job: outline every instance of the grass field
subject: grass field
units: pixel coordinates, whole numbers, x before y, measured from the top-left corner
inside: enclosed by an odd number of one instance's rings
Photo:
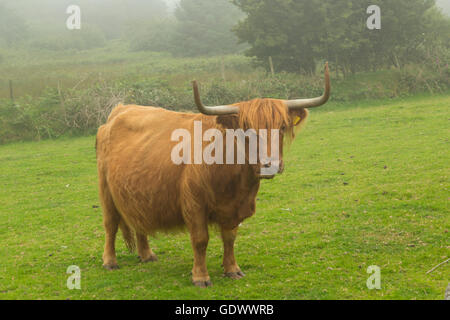
[[[286,172],[272,181],[263,183],[258,198],[256,215],[242,224],[237,242],[236,254],[239,265],[247,276],[237,281],[222,277],[221,260],[222,255],[221,242],[216,231],[211,235],[207,263],[214,287],[206,289],[195,288],[189,283],[193,257],[188,234],[160,235],[149,242],[160,260],[149,264],[140,264],[136,255],[127,252],[120,235],[117,242],[120,270],[109,272],[102,269],[103,232],[101,211],[98,207],[96,166],[93,137],[15,144],[0,146],[0,299],[328,299],[442,299],[450,277],[450,264],[444,264],[429,275],[425,272],[450,257],[449,172],[449,145],[450,95],[444,96],[425,96],[399,100],[343,105],[331,104],[319,111],[312,111],[308,125],[286,154]],[[81,267],[81,290],[68,290],[66,270],[71,264]],[[374,264],[381,268],[381,290],[367,290],[367,268]]]
[[[48,50],[39,50],[13,49],[3,52],[4,61],[0,63],[0,98],[9,98],[9,80],[13,81],[14,94],[15,98],[27,95],[39,96],[46,87],[51,87],[55,88],[59,85],[64,89],[76,87],[85,88],[95,85],[100,79],[106,79],[111,82],[118,81],[134,81],[144,79],[163,79],[173,86],[177,87],[189,82],[196,78],[200,80],[221,79],[221,57],[179,58],[173,58],[161,53],[147,52],[131,52],[120,43],[111,42],[107,47],[73,52],[56,52]],[[240,55],[228,55],[223,58],[226,70],[227,80],[243,79],[257,73],[250,65],[251,59]]]
[[[25,96],[40,97],[46,88],[60,88],[64,91],[72,88],[83,89],[95,86],[98,82],[107,81],[111,84],[135,83],[152,80],[162,82],[170,88],[191,91],[191,80],[196,79],[203,83],[222,82],[222,58],[224,66],[225,83],[244,85],[246,81],[263,80],[266,76],[266,71],[253,65],[252,59],[241,55],[228,55],[221,57],[175,58],[162,53],[146,52],[131,52],[119,42],[112,41],[104,48],[76,51],[55,52],[50,50],[0,49],[0,55],[4,56],[4,62],[0,61],[0,98],[10,99],[9,79],[13,84],[13,94],[16,99]],[[370,97],[375,98],[397,97],[408,93],[403,83],[399,83],[399,70],[393,69],[380,70],[376,72],[360,72],[348,75],[346,79],[336,75],[336,71],[331,67],[335,100],[339,94],[340,98],[352,101]],[[442,93],[447,86],[439,85],[435,88],[433,84],[437,71],[425,66],[410,66],[413,70],[414,77],[408,80],[414,83],[414,93],[421,92]],[[293,74],[283,74],[285,88],[274,88],[272,93],[282,98],[284,92],[295,79],[309,77]],[[322,62],[317,73],[322,77]]]

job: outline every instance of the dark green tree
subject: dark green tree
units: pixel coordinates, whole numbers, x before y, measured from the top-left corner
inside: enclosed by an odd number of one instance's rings
[[[309,73],[314,72],[318,61],[327,60],[334,64],[334,68],[339,69],[344,73],[373,69],[394,65],[398,67],[421,58],[421,49],[429,36],[444,39],[449,37],[444,28],[439,31],[435,26],[442,24],[445,19],[443,15],[429,14],[435,7],[436,0],[238,0],[232,1],[247,14],[246,19],[240,22],[234,30],[241,41],[250,44],[251,48],[247,51],[247,55],[256,57],[263,65],[268,66],[267,58],[272,55],[276,69],[294,72],[302,71]],[[378,5],[381,9],[382,30],[368,30],[367,25],[367,8],[371,5]]]
[[[404,63],[414,60],[417,56],[419,46],[423,43],[428,32],[428,20],[427,13],[431,8],[435,6],[435,0],[366,0],[365,2],[379,5],[382,9],[382,29],[375,32],[365,29],[363,34],[369,39],[372,51],[371,62],[380,65],[392,64],[400,67]]]
[[[314,72],[318,47],[324,32],[324,26],[317,22],[325,20],[322,0],[293,1],[289,0],[235,0],[234,3],[247,14],[247,18],[239,23],[234,30],[241,41],[249,43],[252,47],[246,52],[250,56],[256,56],[266,67],[269,56],[273,57],[274,67],[278,70]]]

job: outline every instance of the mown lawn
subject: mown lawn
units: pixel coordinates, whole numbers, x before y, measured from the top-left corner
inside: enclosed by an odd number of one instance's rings
[[[450,257],[449,172],[449,144],[450,96],[426,97],[358,104],[351,106],[330,105],[319,111],[312,111],[308,125],[286,154],[286,172],[272,181],[264,182],[259,195],[257,214],[242,225],[237,243],[237,258],[246,278],[235,281],[222,277],[221,260],[221,242],[216,231],[212,232],[208,253],[208,266],[214,287],[206,289],[194,288],[190,283],[192,252],[187,234],[160,235],[150,242],[160,261],[141,265],[136,255],[127,252],[119,235],[117,245],[120,270],[109,272],[102,269],[103,232],[101,211],[98,207],[96,167],[93,137],[0,146],[0,299],[428,299],[442,299],[450,277],[450,264],[444,264],[429,275],[425,272]],[[367,269],[371,264],[381,267],[381,290],[370,290],[366,287]],[[68,290],[66,270],[71,264],[81,267],[81,290]]]

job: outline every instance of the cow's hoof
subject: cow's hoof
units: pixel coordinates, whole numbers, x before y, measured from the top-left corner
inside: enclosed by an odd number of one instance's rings
[[[244,277],[246,275],[241,271],[237,271],[239,272],[231,272],[223,274],[225,275],[225,276],[230,278],[233,279],[240,279]]]
[[[211,287],[212,286],[212,282],[209,280],[207,281],[193,281],[194,286],[198,287],[203,288]]]
[[[119,269],[119,266],[116,264],[105,264],[107,265],[103,265],[103,268],[110,271]]]
[[[153,254],[151,255],[146,258],[139,257],[140,261],[143,263],[154,262],[158,260],[157,256],[155,255],[157,254]]]

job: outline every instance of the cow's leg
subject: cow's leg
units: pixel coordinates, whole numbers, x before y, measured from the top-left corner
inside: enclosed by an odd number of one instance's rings
[[[229,277],[233,279],[239,279],[245,276],[237,264],[235,259],[234,250],[234,245],[237,234],[237,228],[230,230],[224,229],[222,226],[221,230],[221,234],[223,242],[224,248],[223,264],[225,276]]]
[[[103,219],[105,231],[106,232],[105,239],[105,244],[103,256],[103,264],[104,268],[109,270],[118,269],[115,250],[115,242],[116,236],[118,229],[120,220],[120,216],[114,204],[110,193],[108,189],[105,184],[100,184],[100,196],[102,204],[103,212]]]
[[[192,271],[192,280],[194,285],[200,287],[207,287],[212,285],[207,269],[206,264],[206,251],[209,239],[208,228],[207,224],[204,218],[199,221],[192,221],[188,224],[188,228],[190,232],[191,243],[194,253],[194,263]]]
[[[143,234],[136,234],[137,240],[137,248],[139,257],[141,261],[145,263],[147,262],[156,261],[157,257],[149,246],[147,236]]]

